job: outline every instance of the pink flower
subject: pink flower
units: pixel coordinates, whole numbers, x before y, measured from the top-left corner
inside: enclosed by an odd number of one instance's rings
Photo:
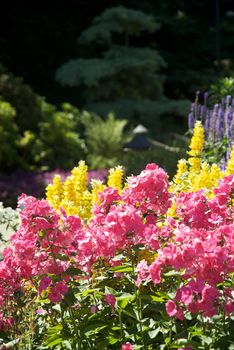
[[[68,288],[66,284],[64,282],[60,281],[61,282],[57,282],[51,290],[48,296],[49,300],[55,303],[58,302],[60,302],[64,294],[66,294],[68,290]]]
[[[62,298],[62,294],[57,291],[54,289],[52,289],[49,294],[48,297],[51,302],[55,303],[60,302]]]
[[[42,277],[42,278],[39,285],[38,290],[38,291],[40,295],[42,291],[46,289],[51,285],[52,281],[50,277],[46,276]]]
[[[160,268],[160,264],[156,259],[150,266],[150,272],[151,278],[154,284],[159,284],[161,282],[161,278],[160,274],[161,272]]]
[[[43,315],[47,314],[47,311],[42,308],[39,309],[35,312],[39,315]]]
[[[173,317],[177,314],[178,308],[177,310],[177,306],[175,302],[171,300],[169,300],[166,304],[166,311],[169,316]]]
[[[225,314],[228,316],[234,312],[234,303],[230,300],[226,302],[225,309]]]
[[[116,299],[114,295],[110,294],[106,294],[104,298],[104,302],[112,308],[112,312],[114,312],[115,308]]]
[[[142,282],[143,281],[148,281],[150,280],[150,276],[149,267],[146,260],[144,259],[137,264],[136,271],[138,275],[136,283],[137,287],[138,285],[139,287]]]
[[[64,282],[60,281],[61,282],[57,282],[54,287],[54,291],[55,290],[62,295],[66,294],[68,290],[68,288],[66,284]]]
[[[90,311],[93,315],[94,314],[98,312],[98,307],[95,305],[91,305],[90,307]]]
[[[128,342],[127,342],[123,344],[122,345],[121,350],[132,350],[133,349],[133,345]]]
[[[168,315],[172,317],[174,317],[180,320],[183,320],[184,318],[184,311],[182,309],[178,309],[176,304],[173,300],[169,300],[166,304],[166,310]]]

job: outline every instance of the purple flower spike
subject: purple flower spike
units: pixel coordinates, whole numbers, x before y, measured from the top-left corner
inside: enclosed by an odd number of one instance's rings
[[[193,129],[194,125],[194,118],[192,112],[190,112],[188,116],[188,127],[189,129]]]
[[[231,95],[227,95],[226,98],[226,105],[229,106],[231,104],[232,100],[232,96]]]

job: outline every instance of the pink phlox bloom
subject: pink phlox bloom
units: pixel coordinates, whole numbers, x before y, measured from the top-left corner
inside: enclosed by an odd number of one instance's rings
[[[123,344],[122,343],[121,350],[133,350],[133,345],[131,343],[127,342]]]
[[[57,291],[58,290],[52,289],[48,295],[49,300],[54,303],[56,303],[60,302],[62,298],[62,294]]]
[[[68,291],[68,286],[62,281],[60,281],[56,283],[54,287],[54,291],[55,290],[61,294],[61,295],[65,295]]]
[[[159,284],[161,281],[161,265],[160,261],[156,260],[150,265],[149,269],[151,278],[154,284]]]
[[[228,317],[229,316],[234,312],[234,302],[232,300],[228,300],[225,305],[225,313]]]
[[[104,303],[108,305],[112,308],[112,312],[114,312],[115,308],[116,298],[113,294],[105,294],[104,299]]]
[[[99,193],[98,198],[101,203],[101,205],[96,204],[94,207],[93,212],[95,214],[100,212],[101,213],[106,213],[110,210],[111,206],[112,205],[119,201],[120,201],[121,197],[118,192],[118,190],[111,187],[109,187],[104,190],[104,191]]]
[[[37,309],[36,313],[39,315],[43,315],[47,314],[47,311],[45,309],[41,308],[39,309]]]
[[[173,300],[169,300],[166,304],[166,310],[167,314],[171,317],[174,317],[178,319],[183,320],[184,318],[184,313],[182,309],[178,309],[176,304]]]
[[[199,302],[199,307],[206,317],[210,317],[214,316],[217,312],[217,305],[214,305],[218,303],[218,299],[220,295],[219,291],[215,287],[208,285],[206,285],[203,290],[202,293],[202,298]]]
[[[164,170],[160,168],[155,164],[151,164],[137,176],[133,176],[128,179],[128,187],[123,192],[122,197],[126,203],[133,205],[140,208],[143,213],[147,213],[149,211],[153,211],[157,214],[165,214],[170,205],[170,195],[168,191],[168,180],[167,175]]]
[[[146,282],[150,281],[151,278],[150,273],[149,267],[147,261],[144,259],[138,263],[138,264],[136,268],[137,278],[136,285],[139,287],[142,282],[142,281],[146,281]]]
[[[92,305],[91,304],[90,309],[91,314],[96,314],[98,311],[98,307],[96,305]]]
[[[223,179],[219,180],[218,187],[214,189],[215,198],[216,198],[220,206],[221,205],[226,205],[227,203],[230,199],[231,192],[233,191],[234,187],[234,176],[232,175],[228,175],[230,176],[227,176]]]
[[[175,301],[181,302],[185,304],[185,305],[189,305],[193,300],[193,291],[191,287],[192,286],[186,285],[188,286],[183,286],[177,290],[176,296],[175,297]]]
[[[52,279],[51,278],[47,276],[43,276],[41,280],[40,279],[40,283],[38,289],[39,294],[41,294],[42,291],[47,289],[52,283]]]

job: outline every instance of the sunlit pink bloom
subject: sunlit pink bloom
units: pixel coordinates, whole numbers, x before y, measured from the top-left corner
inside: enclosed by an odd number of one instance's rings
[[[133,350],[133,345],[128,342],[127,342],[123,344],[122,345],[121,350]]]
[[[150,272],[151,278],[154,283],[155,284],[159,284],[161,281],[161,268],[160,264],[156,259],[150,266]]]
[[[104,302],[112,308],[112,312],[114,311],[115,307],[116,299],[114,295],[110,294],[106,294],[104,298]]]

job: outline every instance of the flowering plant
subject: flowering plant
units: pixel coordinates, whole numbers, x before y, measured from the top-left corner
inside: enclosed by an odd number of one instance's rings
[[[77,213],[69,213],[62,205],[55,208],[46,200],[22,195],[19,200],[21,224],[19,228],[11,238],[11,244],[4,252],[4,259],[0,264],[1,333],[6,343],[15,340],[14,349],[148,349],[231,349],[233,344],[234,302],[234,235],[233,208],[234,176],[230,175],[220,179],[212,190],[212,196],[208,196],[203,189],[196,191],[172,191],[165,171],[154,164],[150,164],[139,175],[130,177],[121,188],[114,188],[120,175],[101,190],[89,209],[89,215],[85,218],[82,205]],[[86,190],[78,181],[77,194],[69,209],[73,207]],[[72,174],[71,182],[79,170],[85,170],[83,162]],[[62,191],[60,204],[68,195]]]
[[[217,163],[223,170],[225,167],[230,156],[234,135],[233,136],[234,120],[234,108],[233,110],[234,102],[232,96],[228,95],[219,102],[209,107],[208,93],[204,93],[204,104],[199,103],[199,92],[197,92],[195,102],[191,104],[191,109],[188,118],[188,124],[189,130],[193,130],[194,127],[197,121],[200,121],[204,127],[205,141],[204,145],[203,156],[210,164]]]

